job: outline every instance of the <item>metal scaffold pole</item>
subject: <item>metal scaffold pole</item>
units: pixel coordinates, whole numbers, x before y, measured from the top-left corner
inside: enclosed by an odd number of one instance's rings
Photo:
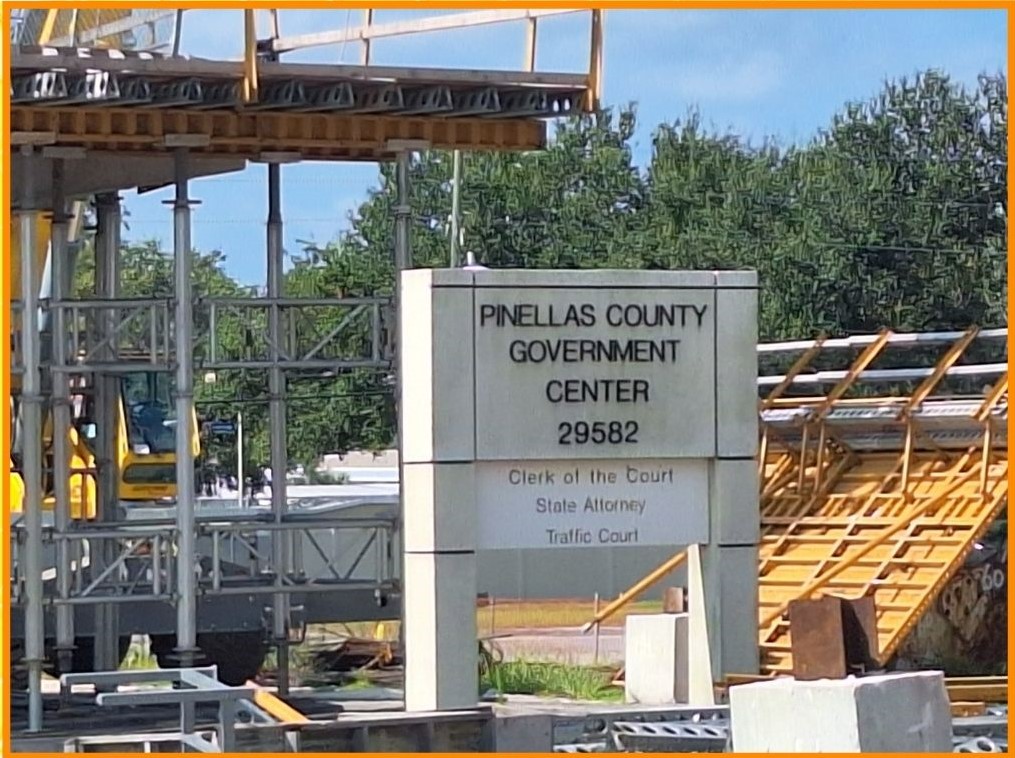
[[[175,287],[175,335],[176,377],[175,397],[176,425],[176,477],[177,493],[176,524],[178,536],[177,553],[177,641],[176,652],[181,668],[194,665],[197,652],[197,597],[195,513],[195,475],[192,451],[193,379],[193,331],[191,235],[191,201],[188,196],[189,156],[187,148],[176,148],[174,153],[175,173],[175,198],[173,202]]]
[[[277,163],[268,163],[267,265],[267,290],[271,305],[269,327],[272,363],[269,373],[269,399],[271,494],[273,519],[278,525],[283,521],[286,511],[286,474],[288,466],[285,393],[286,381],[284,372],[279,362],[281,358],[279,348],[283,333],[281,310],[277,300],[283,296],[283,227],[281,211],[281,166]],[[272,634],[277,652],[278,678],[278,690],[281,695],[289,694],[288,596],[282,592],[288,556],[283,535],[280,531],[275,534],[272,544],[272,558],[275,570],[274,583],[278,591],[273,595]]]
[[[54,521],[57,532],[65,534],[71,525],[70,452],[71,407],[69,377],[62,369],[67,365],[68,340],[66,319],[62,304],[69,295],[69,253],[68,240],[69,220],[64,192],[64,160],[54,160],[52,174],[51,283],[52,365],[61,370],[52,371],[53,415],[53,483],[55,503]],[[70,672],[75,641],[73,605],[65,603],[56,607],[56,648],[60,672]],[[60,599],[67,600],[70,596],[72,587],[71,566],[71,545],[66,539],[57,542],[57,583]]]
[[[455,150],[453,154],[452,205],[450,229],[450,253],[449,268],[458,268],[460,260],[460,205],[461,183],[462,157],[460,150]]]
[[[395,261],[396,273],[409,268],[412,266],[410,242],[411,212],[409,193],[409,173],[411,154],[408,150],[403,150],[398,153],[396,166],[397,200],[395,211]]]
[[[44,658],[44,608],[42,566],[42,405],[40,370],[39,297],[40,274],[36,255],[38,211],[35,207],[33,173],[38,163],[32,148],[23,148],[23,181],[19,217],[22,299],[21,330],[23,371],[21,404],[22,422],[22,474],[24,481],[24,503],[23,512],[26,541],[24,553],[25,610],[25,660],[28,670],[29,702],[29,732],[36,732],[42,729],[43,713],[41,681]]]
[[[117,520],[119,501],[119,478],[116,436],[118,425],[118,378],[114,375],[97,372],[93,375],[96,396],[97,436],[97,521],[110,524]],[[120,198],[115,192],[96,197],[97,225],[95,245],[96,267],[95,287],[98,297],[112,305],[119,292],[119,254],[121,217]],[[94,631],[94,663],[96,671],[117,670],[119,662],[118,637],[118,608],[112,603],[96,605]],[[99,359],[110,363],[116,360],[116,311],[111,307],[101,312],[99,337],[103,342]],[[116,544],[114,540],[102,539],[91,553],[90,572],[97,577],[116,560]]]

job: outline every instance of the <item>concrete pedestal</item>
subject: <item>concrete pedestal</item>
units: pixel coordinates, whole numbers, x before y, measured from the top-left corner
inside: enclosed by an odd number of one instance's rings
[[[649,705],[664,705],[688,702],[688,614],[674,614],[630,615],[625,619],[625,702]]]
[[[478,667],[479,663],[475,606],[475,554],[406,553],[405,558],[405,708],[407,712],[440,711],[474,708],[478,700]]]
[[[940,672],[912,672],[841,680],[797,681],[789,678],[735,686],[729,690],[733,748],[735,752],[814,753],[837,752],[952,752],[950,707],[943,676]]]

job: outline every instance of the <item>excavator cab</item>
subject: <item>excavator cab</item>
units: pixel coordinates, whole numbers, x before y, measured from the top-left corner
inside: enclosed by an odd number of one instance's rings
[[[173,394],[173,377],[166,372],[139,371],[124,375],[121,380],[120,393],[120,498],[127,501],[172,498],[176,497],[176,415]],[[195,459],[201,450],[196,415],[191,420],[191,451]]]
[[[165,372],[140,370],[124,374],[118,378],[116,451],[119,474],[119,500],[126,502],[171,499],[176,497],[176,418],[172,376]],[[84,414],[79,420],[78,429],[91,448],[95,448],[94,401],[88,397]],[[196,414],[192,422],[191,452],[196,459],[200,451]]]

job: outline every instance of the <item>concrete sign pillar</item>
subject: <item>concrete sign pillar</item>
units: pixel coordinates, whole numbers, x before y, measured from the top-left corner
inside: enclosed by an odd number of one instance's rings
[[[714,675],[757,670],[757,548],[758,538],[756,341],[757,281],[754,272],[418,270],[401,273],[402,400],[401,454],[404,468],[406,709],[441,710],[469,707],[477,701],[476,550],[590,548],[701,545],[702,609],[695,618],[693,597],[689,626],[704,631]]]

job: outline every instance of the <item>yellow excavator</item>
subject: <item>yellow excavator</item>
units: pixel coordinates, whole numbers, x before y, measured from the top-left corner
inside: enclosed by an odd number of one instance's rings
[[[176,462],[172,376],[165,372],[139,370],[121,376],[118,396],[115,440],[119,477],[118,498],[124,502],[146,502],[176,498],[175,467]],[[75,519],[94,519],[96,515],[95,453],[95,427],[92,421],[93,394],[80,388],[81,381],[72,376],[72,426],[70,430],[71,470],[71,516]],[[11,440],[10,509],[13,514],[23,510],[24,484],[20,467],[18,415],[19,410],[20,378],[14,375],[11,387],[11,410],[12,428],[7,430]],[[51,221],[40,214],[37,229],[37,268],[40,279],[33,284],[43,300],[49,296],[44,274],[50,253]],[[43,506],[46,511],[54,509],[52,452],[53,430],[52,415],[47,412],[44,425],[45,496]],[[17,225],[13,225],[9,242],[12,289],[12,299],[19,300],[22,293],[20,270],[22,252]],[[193,421],[192,453],[196,458],[201,450],[196,415]],[[79,229],[83,203],[76,203],[72,230]],[[18,314],[13,314],[12,334],[20,327]]]

